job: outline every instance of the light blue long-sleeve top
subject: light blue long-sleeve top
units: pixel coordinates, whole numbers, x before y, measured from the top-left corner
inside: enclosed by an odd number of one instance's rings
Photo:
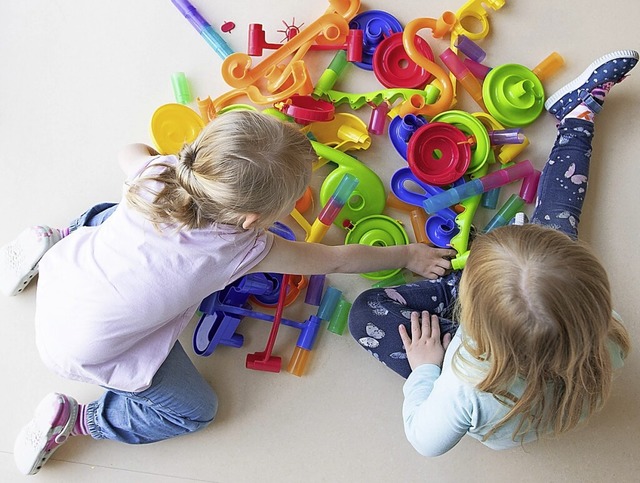
[[[486,441],[482,441],[483,437],[508,413],[508,407],[498,401],[492,394],[475,389],[473,381],[479,381],[483,371],[482,363],[475,364],[471,374],[466,368],[465,379],[457,375],[452,366],[453,355],[459,348],[461,356],[473,360],[461,344],[463,329],[459,329],[453,338],[445,354],[442,370],[435,364],[424,364],[418,367],[410,374],[403,387],[404,396],[403,415],[405,433],[409,441],[418,452],[425,456],[437,456],[445,453],[458,443],[465,434],[481,441],[490,448],[497,450],[512,448],[521,445],[521,440],[514,441],[512,435],[520,419],[514,418],[491,435]],[[614,368],[621,367],[623,363],[623,354],[618,346],[610,340],[609,347]],[[524,389],[524,381],[520,379],[510,389],[515,396],[520,396]],[[532,431],[524,436],[523,442],[528,442],[536,439],[536,432]]]

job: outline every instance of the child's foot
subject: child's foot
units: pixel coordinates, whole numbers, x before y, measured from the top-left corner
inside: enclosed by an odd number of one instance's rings
[[[628,73],[637,63],[639,56],[638,52],[631,50],[620,50],[605,55],[592,62],[582,74],[550,96],[545,103],[545,108],[560,121],[577,108],[582,105],[594,114],[600,111],[606,94],[611,87],[623,80]],[[583,117],[583,112],[575,112],[573,117]]]
[[[47,250],[60,240],[63,235],[59,229],[52,229],[47,226],[35,226],[26,229],[15,239],[0,248],[0,291],[6,295],[12,296],[22,292],[28,284],[38,272],[38,263]]]
[[[50,393],[41,401],[36,410],[33,419],[22,429],[17,438],[14,447],[14,458],[19,471],[26,475],[37,473],[50,457],[69,437],[76,421],[78,412],[78,404],[75,399],[58,393]]]

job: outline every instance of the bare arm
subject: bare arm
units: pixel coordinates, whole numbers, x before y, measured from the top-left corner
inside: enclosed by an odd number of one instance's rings
[[[137,144],[130,144],[121,149],[118,155],[118,163],[128,179],[140,170],[140,169],[149,158],[158,154],[153,148],[144,144],[139,143]]]
[[[387,269],[406,268],[424,277],[434,279],[443,275],[452,266],[448,258],[456,256],[456,250],[441,249],[418,243],[389,247],[380,247],[355,244],[338,246],[329,246],[318,243],[295,242],[276,237],[269,253],[251,272],[266,272],[300,274],[353,273],[363,273]]]

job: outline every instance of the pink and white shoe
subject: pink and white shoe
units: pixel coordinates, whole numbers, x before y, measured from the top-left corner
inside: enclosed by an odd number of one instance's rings
[[[59,230],[42,225],[27,228],[15,239],[0,248],[0,291],[6,295],[13,296],[23,291],[38,272],[38,264],[43,255],[56,243],[62,238]]]
[[[20,432],[14,444],[14,457],[18,470],[25,475],[36,474],[52,455],[69,437],[76,421],[78,414],[78,404],[76,400],[68,396],[57,393],[49,393],[40,403],[36,409],[34,417]]]

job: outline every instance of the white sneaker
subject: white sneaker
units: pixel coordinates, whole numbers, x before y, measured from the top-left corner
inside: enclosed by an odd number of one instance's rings
[[[34,226],[26,229],[15,239],[0,248],[0,291],[6,295],[13,296],[23,291],[28,284],[38,272],[38,263],[47,250],[60,240],[61,236],[58,230],[43,226]]]
[[[20,432],[14,444],[14,459],[19,471],[26,475],[36,474],[51,456],[68,438],[75,424],[78,413],[78,404],[75,399],[59,393],[49,393],[40,403],[36,409],[34,417]]]

